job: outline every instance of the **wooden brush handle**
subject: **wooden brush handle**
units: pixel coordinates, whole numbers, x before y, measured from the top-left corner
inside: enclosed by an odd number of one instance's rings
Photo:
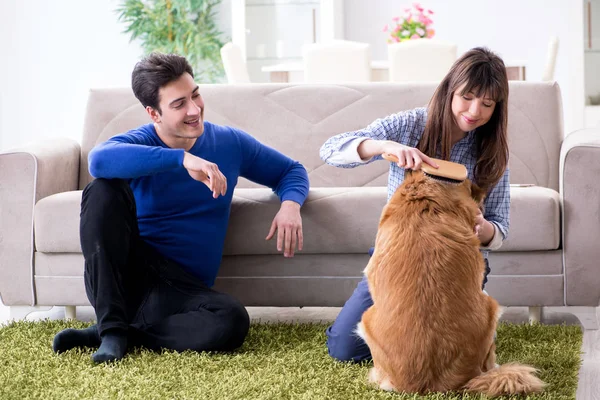
[[[425,163],[422,163],[421,170],[430,175],[451,179],[459,181],[464,181],[467,177],[467,170],[465,166],[461,164],[438,159],[431,158],[439,167],[437,169]],[[383,153],[382,156],[385,160],[397,163],[398,159],[395,155],[388,153]]]
[[[397,157],[397,156],[394,155],[389,153],[383,153],[382,156],[384,159],[388,161],[397,163],[399,161]]]

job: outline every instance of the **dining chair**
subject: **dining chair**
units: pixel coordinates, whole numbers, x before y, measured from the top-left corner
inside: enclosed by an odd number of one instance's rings
[[[393,82],[435,81],[437,82],[441,81],[457,58],[457,45],[452,43],[435,39],[423,38],[421,39],[414,39],[388,45],[389,73],[389,79]]]
[[[558,49],[559,41],[558,37],[552,36],[549,41],[546,56],[546,61],[544,69],[541,80],[544,81],[550,81],[554,80],[555,67]]]
[[[368,82],[371,80],[370,51],[370,45],[366,43],[336,40],[331,42],[307,44],[303,46],[304,78],[305,82],[318,83],[351,82]]]
[[[229,84],[244,83],[250,83],[247,67],[242,55],[241,47],[231,42],[227,42],[220,50],[222,60],[226,76]]]

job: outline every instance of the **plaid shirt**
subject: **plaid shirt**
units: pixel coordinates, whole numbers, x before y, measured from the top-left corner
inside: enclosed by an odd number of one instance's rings
[[[351,168],[378,160],[382,160],[381,154],[367,161],[345,162],[335,160],[335,156],[344,151],[344,148],[357,139],[390,140],[416,148],[424,132],[427,115],[427,108],[417,108],[378,119],[365,128],[357,131],[344,133],[332,137],[325,142],[321,148],[320,155],[325,162],[336,167]],[[485,207],[484,218],[497,226],[504,239],[507,237],[509,228],[510,189],[509,184],[509,172],[508,167],[501,179],[488,193],[484,203]],[[450,161],[460,163],[466,166],[469,180],[474,181],[474,170],[477,159],[475,144],[475,130],[467,133],[467,135],[453,146],[451,150]],[[399,167],[396,163],[390,163],[390,170],[388,178],[388,201],[404,179],[404,169]],[[487,252],[483,253],[487,258]]]

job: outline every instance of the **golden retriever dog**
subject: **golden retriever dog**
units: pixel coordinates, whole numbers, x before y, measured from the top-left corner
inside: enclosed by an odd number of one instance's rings
[[[493,397],[505,394],[523,394],[542,391],[544,383],[536,377],[534,368],[518,364],[495,365],[494,335],[500,308],[494,299],[482,292],[484,262],[480,249],[480,243],[474,232],[475,220],[483,195],[480,189],[467,180],[458,184],[443,182],[418,172],[407,173],[406,178],[383,210],[379,224],[374,253],[365,271],[374,304],[364,313],[356,331],[367,343],[371,351],[374,365],[369,374],[369,380],[383,389],[420,394],[464,390],[481,393]]]

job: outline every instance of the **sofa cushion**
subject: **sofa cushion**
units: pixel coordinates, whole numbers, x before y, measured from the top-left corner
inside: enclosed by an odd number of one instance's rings
[[[555,190],[537,186],[523,187],[511,185],[510,226],[508,237],[498,251],[520,251],[543,250],[554,250],[560,248],[560,201],[559,194]]]
[[[364,253],[374,245],[380,213],[386,201],[386,187],[340,187],[334,188],[311,188],[309,196],[302,210],[305,254]],[[509,236],[499,251],[553,250],[559,248],[560,228],[559,195],[554,190],[540,187],[513,187],[511,189],[511,224]],[[279,200],[271,190],[259,188],[241,188],[234,191],[230,222],[224,250],[224,255],[247,255],[276,254],[276,239],[265,240],[272,221],[279,208]],[[37,251],[48,253],[80,253],[79,220],[81,190],[52,195],[41,200],[35,206],[35,243]]]
[[[381,187],[363,187],[361,188],[311,188],[309,196],[302,210],[305,252],[313,254],[322,253],[362,253],[374,244],[380,214],[386,200],[386,189]],[[498,251],[554,250],[560,247],[560,221],[559,196],[556,191],[542,187],[527,187],[511,186],[511,220],[509,237]],[[274,244],[266,243],[264,239],[273,218],[279,207],[278,199],[267,189],[240,189],[236,194],[231,216],[231,223],[224,252],[231,255],[252,254],[272,254],[276,252]]]
[[[386,201],[387,193],[385,187],[337,187],[335,188],[311,188],[302,210],[304,245],[303,253],[314,254],[349,253],[366,253],[374,244],[380,215]],[[278,198],[268,189],[248,189],[236,189],[231,212],[231,218],[225,245],[225,255],[234,255],[277,254],[275,237],[270,242],[264,241],[272,221],[280,206]]]
[[[82,190],[59,193],[44,198],[35,205],[34,214],[34,229],[35,247],[36,251],[52,253],[81,253],[79,237],[80,208],[81,202]]]
[[[312,254],[325,253],[365,253],[374,243],[379,217],[386,200],[386,187],[369,187],[367,188],[316,188],[311,190],[302,212],[305,252]],[[231,210],[230,224],[225,244],[224,255],[277,254],[275,237],[270,241],[265,240],[272,221],[280,206],[279,198],[269,189],[244,188],[235,190]],[[79,216],[82,191],[74,191],[49,196],[39,201],[35,208],[35,237],[36,251],[47,253],[80,253],[79,228]]]

